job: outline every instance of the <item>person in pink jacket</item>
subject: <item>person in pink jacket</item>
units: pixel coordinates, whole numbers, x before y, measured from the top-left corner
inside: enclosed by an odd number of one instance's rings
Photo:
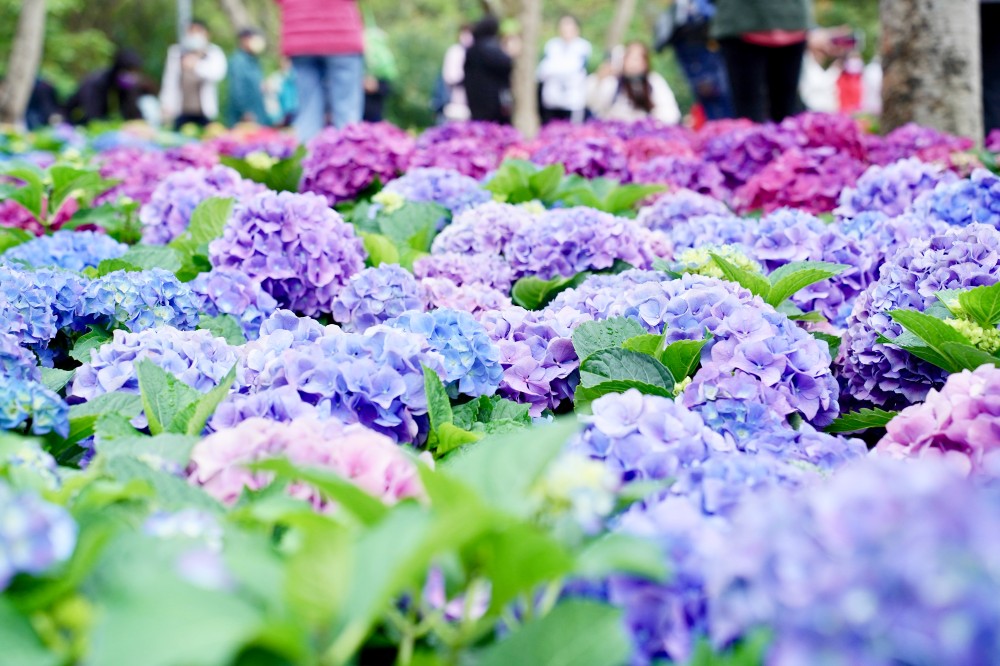
[[[308,141],[326,125],[327,113],[335,126],[340,127],[362,120],[364,100],[363,84],[364,72],[364,56],[363,23],[357,0],[276,0],[282,11],[282,53],[291,58],[299,97],[299,111],[292,125],[301,141]]]

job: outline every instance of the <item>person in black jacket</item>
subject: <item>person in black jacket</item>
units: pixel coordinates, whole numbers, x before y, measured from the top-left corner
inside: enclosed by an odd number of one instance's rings
[[[495,17],[487,16],[478,22],[473,29],[473,43],[467,50],[465,61],[465,76],[464,83],[472,120],[487,121],[509,124],[511,120],[512,104],[510,88],[510,79],[513,68],[512,58],[502,48],[499,37],[499,23]]]
[[[128,49],[122,49],[117,53],[111,66],[88,75],[67,102],[66,109],[67,120],[75,124],[86,124],[92,121],[108,119],[119,115],[125,120],[133,120],[143,118],[137,102],[143,94],[151,93],[155,87],[149,81],[142,72],[142,62],[138,54]]]

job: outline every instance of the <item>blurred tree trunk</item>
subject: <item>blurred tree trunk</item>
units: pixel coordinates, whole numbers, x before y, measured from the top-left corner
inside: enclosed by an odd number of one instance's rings
[[[626,34],[634,16],[637,4],[637,0],[618,0],[614,17],[609,27],[606,35],[605,48],[606,53],[610,53],[614,48],[623,44]]]
[[[521,7],[519,15],[519,22],[521,30],[521,49],[515,60],[514,72],[512,78],[512,89],[514,100],[513,124],[526,138],[533,138],[538,131],[540,123],[538,104],[536,67],[539,59],[539,42],[541,38],[542,20],[542,0],[521,0]]]
[[[234,31],[238,33],[241,29],[253,26],[253,22],[250,13],[242,0],[219,0],[222,8],[228,18],[230,23],[233,27]]]
[[[46,11],[45,0],[22,0],[17,30],[12,43],[4,81],[0,87],[0,123],[16,123],[22,120],[30,98],[40,63],[43,49]]]
[[[889,131],[910,121],[940,130],[980,140],[983,132],[983,119],[979,17],[977,0],[880,0],[882,31],[881,57],[884,70],[882,127]]]

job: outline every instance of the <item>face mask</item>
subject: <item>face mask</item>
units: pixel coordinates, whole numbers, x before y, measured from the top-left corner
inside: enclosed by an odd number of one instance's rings
[[[257,35],[249,38],[247,41],[247,50],[254,55],[260,55],[266,50],[266,40],[261,36]]]
[[[182,48],[187,51],[202,51],[206,49],[208,45],[208,40],[203,34],[187,34],[182,41]]]
[[[122,72],[117,75],[116,80],[116,85],[122,89],[130,89],[135,87],[138,83],[138,77],[136,74],[129,72]]]

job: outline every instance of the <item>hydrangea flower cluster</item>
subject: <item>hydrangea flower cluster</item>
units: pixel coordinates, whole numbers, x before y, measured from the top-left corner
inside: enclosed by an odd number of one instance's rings
[[[406,202],[436,203],[449,210],[453,215],[492,200],[492,194],[483,188],[477,180],[453,170],[433,167],[412,169],[398,179],[391,182],[384,188],[383,193],[401,196]]]
[[[845,186],[854,182],[865,169],[865,163],[850,155],[829,146],[820,148],[796,149],[787,150],[754,175],[733,194],[733,207],[742,212],[761,210],[768,212],[786,206],[817,214],[833,211]]]
[[[972,372],[967,370],[950,376],[941,390],[929,390],[925,402],[907,407],[888,424],[886,436],[877,444],[876,451],[894,457],[923,457],[942,458],[949,463],[955,463],[962,471],[985,472],[994,477],[1000,477],[1000,369],[990,365],[985,365]]]
[[[282,456],[297,465],[327,469],[348,480],[361,489],[388,504],[407,498],[421,498],[424,494],[415,462],[388,438],[359,424],[348,425],[336,419],[301,418],[285,423],[255,418],[244,421],[237,426],[216,432],[198,443],[193,450],[188,474],[191,482],[204,488],[210,495],[227,504],[234,504],[244,489],[257,490],[268,485],[273,478],[271,474],[247,471],[245,464]],[[287,489],[292,496],[311,502],[315,508],[335,509],[315,488],[302,484],[294,484]]]
[[[646,267],[653,259],[645,244],[641,227],[629,220],[589,208],[576,207],[549,211],[538,217],[535,223],[521,228],[514,234],[506,248],[505,254],[516,276],[534,275],[545,281],[558,276],[571,277],[582,271],[608,269],[618,260],[640,267]]]
[[[673,139],[657,136],[638,136],[625,140],[623,148],[629,167],[629,172],[634,176],[634,171],[655,158],[662,156],[693,158],[695,154],[690,142],[686,137],[682,139]]]
[[[637,183],[662,184],[681,190],[690,190],[720,201],[728,200],[729,192],[725,185],[725,177],[716,164],[694,157],[672,155],[655,157],[633,169],[632,180]]]
[[[263,290],[258,282],[253,281],[243,273],[225,269],[214,269],[200,275],[188,284],[193,293],[202,297],[200,308],[205,315],[212,317],[227,315],[234,317],[239,323],[245,337],[249,340],[255,340],[266,317],[270,316],[277,308],[277,301],[269,294]]]
[[[460,394],[475,397],[495,394],[504,372],[500,364],[500,350],[487,333],[485,328],[468,313],[449,309],[437,309],[429,312],[410,311],[388,322],[389,326],[421,335],[427,340],[430,350],[439,353],[443,360],[444,374],[441,378],[452,399]]]
[[[0,318],[5,331],[17,335],[21,342],[38,350],[45,348],[61,329],[76,324],[74,320],[86,282],[84,278],[72,272],[45,270],[28,271],[0,265]]]
[[[858,121],[849,115],[837,113],[806,112],[784,119],[779,126],[781,130],[789,134],[798,146],[805,149],[818,148],[830,148],[853,159],[863,161],[867,160],[867,148],[865,144],[865,136]]]
[[[480,181],[500,165],[501,160],[508,147],[516,143],[520,138],[517,130],[510,126],[477,121],[458,123],[451,123],[430,128],[420,136],[409,164],[410,168],[435,167],[450,169]]]
[[[913,123],[909,123],[892,131],[884,139],[874,135],[866,136],[870,161],[875,164],[889,164],[905,158],[914,157],[925,162],[934,162],[949,165],[953,154],[969,150],[974,145],[970,139],[959,137]]]
[[[710,245],[742,246],[746,249],[747,241],[757,223],[756,220],[731,214],[711,214],[687,218],[675,222],[668,233],[668,237],[673,247],[676,256],[687,250],[695,250]]]
[[[362,333],[345,333],[333,326],[312,343],[294,346],[266,361],[256,378],[253,392],[261,392],[287,386],[292,387],[302,401],[316,407],[321,416],[334,416],[348,422],[359,422],[400,442],[415,442],[426,433],[427,407],[422,366],[430,367],[440,376],[446,376],[441,355],[429,349],[428,340],[421,335],[383,326],[375,326]]]
[[[740,128],[720,134],[706,141],[702,152],[704,159],[717,165],[726,177],[726,184],[729,189],[735,191],[763,169],[771,162],[793,146],[795,140],[787,133],[781,131],[775,124],[764,124]]]
[[[233,169],[221,165],[206,169],[186,169],[169,175],[160,182],[149,201],[140,208],[139,218],[143,226],[143,242],[150,244],[166,244],[183,234],[189,226],[193,212],[204,200],[215,197],[234,198],[238,203],[266,189],[257,183],[244,179]]]
[[[0,480],[0,591],[6,589],[15,575],[22,573],[32,575],[39,574],[67,560],[75,548],[78,529],[72,517],[64,508],[46,501],[33,492],[17,492],[4,481]]]
[[[838,206],[834,212],[841,218],[851,219],[865,212],[879,212],[891,217],[900,215],[908,211],[923,193],[931,191],[941,183],[951,183],[957,180],[957,176],[938,165],[926,163],[916,158],[907,158],[885,166],[873,165],[864,172],[853,186],[845,187],[840,194]]]
[[[180,283],[173,273],[159,269],[137,272],[115,271],[92,281],[83,288],[76,314],[78,326],[95,325],[110,329],[120,326],[134,332],[165,325],[187,330],[193,329],[198,325],[200,300],[187,285]]]
[[[728,207],[720,201],[712,197],[689,190],[679,190],[661,196],[652,204],[641,209],[637,218],[639,223],[648,228],[669,233],[677,224],[696,218],[709,215],[725,216],[730,213]]]
[[[517,232],[533,223],[534,219],[533,215],[523,208],[518,206],[494,202],[489,202],[468,209],[457,214],[452,221],[433,241],[432,250],[434,254],[450,253],[499,255]]]
[[[40,380],[36,357],[30,351],[20,346],[18,337],[10,333],[0,332],[0,375],[9,378],[25,380]]]
[[[328,208],[325,200],[317,195],[265,192],[236,208],[227,223],[222,236],[209,245],[211,263],[216,268],[227,268],[242,272],[255,281],[278,302],[279,306],[310,316],[329,311],[333,300],[352,275],[362,270],[366,255],[362,241],[355,234],[352,226],[344,222],[340,215]]]
[[[717,646],[726,644],[756,628],[766,628],[773,637],[765,662],[779,666],[807,663],[884,666],[901,663],[974,665],[994,662],[1000,655],[1000,600],[995,592],[999,583],[1000,559],[994,521],[1000,518],[1000,503],[996,488],[986,488],[968,482],[945,466],[921,462],[882,461],[868,461],[845,468],[825,483],[813,485],[800,492],[775,492],[747,500],[732,522],[734,529],[723,537],[702,543],[707,581],[710,635]]]
[[[57,231],[49,236],[43,236],[14,247],[3,253],[2,258],[5,262],[20,263],[32,268],[55,268],[78,272],[88,267],[96,267],[101,261],[121,257],[129,247],[104,234],[90,231]]]
[[[503,310],[511,306],[512,302],[507,294],[487,285],[479,283],[470,283],[459,287],[452,280],[444,278],[423,278],[421,282],[421,286],[430,308],[449,308],[469,313],[478,319],[483,313]]]
[[[55,433],[62,437],[67,437],[69,433],[69,409],[66,403],[56,394],[39,382],[31,379],[2,375],[0,379],[0,430],[13,430],[20,429],[30,422],[30,433],[37,435]]]
[[[921,197],[914,207],[918,214],[934,218],[952,225],[965,226],[974,223],[988,224],[1000,229],[1000,178],[985,169],[976,169],[969,178],[951,182],[943,182],[932,191]]]
[[[929,389],[943,383],[944,371],[891,345],[876,342],[880,334],[892,339],[903,331],[887,314],[893,309],[912,309],[923,311],[937,301],[936,292],[951,289],[965,289],[992,284],[1000,280],[1000,232],[987,225],[973,224],[966,227],[952,228],[946,233],[915,240],[889,257],[880,270],[879,278],[859,295],[849,319],[844,343],[841,374],[845,395],[888,408],[898,408],[923,399]]]
[[[330,206],[353,199],[377,182],[386,183],[395,178],[407,168],[414,148],[414,140],[406,132],[387,123],[358,123],[341,129],[327,128],[308,143],[306,155],[302,162],[303,172],[300,191],[322,195]]]
[[[11,199],[0,201],[0,227],[21,229],[37,236],[42,236],[45,232],[45,228],[31,212],[15,201]]]
[[[78,368],[67,394],[70,397],[88,401],[106,393],[118,391],[139,394],[137,366],[140,361],[147,359],[197,391],[205,393],[213,388],[236,366],[237,352],[221,338],[216,338],[207,330],[183,331],[167,326],[162,326],[137,333],[131,333],[119,330],[114,331],[112,340],[91,352],[91,360]]]
[[[214,151],[207,150],[197,145],[189,145],[165,151],[143,149],[132,147],[113,148],[100,154],[97,159],[100,165],[100,173],[103,178],[121,181],[95,200],[95,205],[115,202],[124,197],[143,204],[150,201],[159,183],[171,173],[193,167],[209,168],[218,164],[218,158]]]
[[[630,179],[628,160],[624,152],[624,145],[620,140],[609,136],[583,136],[571,141],[556,140],[545,142],[531,154],[531,161],[540,165],[562,164],[567,174],[575,174],[588,179],[603,177],[627,183]]]
[[[347,330],[361,332],[411,310],[424,311],[425,305],[418,281],[410,272],[394,264],[383,264],[377,267],[365,269],[353,276],[332,302],[332,317]]]
[[[488,286],[505,293],[510,291],[513,281],[513,273],[511,267],[503,258],[495,255],[487,255],[448,253],[440,253],[421,257],[414,262],[413,273],[418,279],[431,278],[445,278],[460,286],[478,284]]]

